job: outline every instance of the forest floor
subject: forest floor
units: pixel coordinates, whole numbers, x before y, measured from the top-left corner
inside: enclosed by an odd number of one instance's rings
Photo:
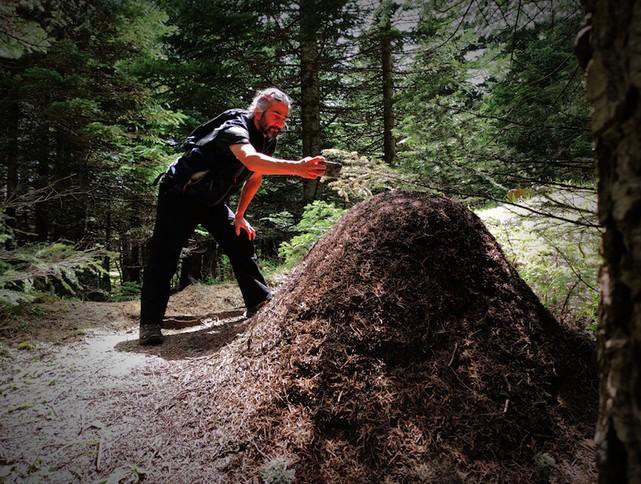
[[[180,385],[181,377],[216,353],[246,328],[247,321],[242,315],[242,298],[235,283],[215,286],[192,285],[171,297],[167,315],[170,320],[175,314],[178,326],[195,322],[194,326],[165,330],[166,340],[161,346],[144,347],[137,344],[139,301],[117,303],[58,301],[38,321],[0,346],[0,482],[89,482],[93,481],[134,482],[146,472],[143,467],[157,466],[155,453],[151,450],[143,461],[132,459],[115,468],[109,465],[112,447],[122,438],[135,439],[137,431],[163,402],[155,400],[150,388],[173,393]]]
[[[140,347],[137,341],[138,302],[110,303],[58,301],[0,346],[0,482],[224,482],[264,482],[266,471],[278,482],[294,482],[423,482],[427,483],[500,482],[595,483],[593,435],[597,407],[596,374],[592,362],[593,344],[582,335],[555,322],[506,261],[496,241],[466,208],[445,198],[398,191],[371,198],[349,211],[278,288],[271,304],[249,320],[242,317],[242,301],[236,285],[190,286],[170,299],[165,343],[157,347]]]

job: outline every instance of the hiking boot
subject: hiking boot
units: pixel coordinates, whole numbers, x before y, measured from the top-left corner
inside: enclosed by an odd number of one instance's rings
[[[263,307],[270,302],[271,299],[267,299],[254,306],[245,310],[244,317],[246,318],[250,318],[256,315],[259,310]]]
[[[139,345],[160,345],[163,341],[163,336],[161,330],[161,326],[158,324],[140,324],[139,341]]]

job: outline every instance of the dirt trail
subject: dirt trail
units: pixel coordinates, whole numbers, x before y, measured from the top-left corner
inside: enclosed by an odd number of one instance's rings
[[[159,448],[166,446],[156,432],[150,432],[156,409],[163,404],[163,395],[179,392],[183,377],[194,367],[208,360],[243,331],[247,323],[241,315],[242,300],[236,285],[192,286],[171,298],[168,315],[180,321],[201,321],[197,326],[165,331],[167,341],[160,347],[142,347],[137,344],[138,302],[114,303],[65,302],[57,303],[48,315],[33,325],[31,333],[7,342],[0,356],[0,482],[87,482],[102,480],[133,482],[149,469],[172,464],[158,461]],[[138,455],[120,456],[118,449],[124,441],[140,441]]]

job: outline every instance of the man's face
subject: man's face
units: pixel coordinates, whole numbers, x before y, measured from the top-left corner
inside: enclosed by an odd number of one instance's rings
[[[258,129],[266,136],[270,138],[275,138],[284,126],[288,115],[289,109],[287,105],[278,101],[274,101],[264,113],[256,112],[255,117],[255,122]]]

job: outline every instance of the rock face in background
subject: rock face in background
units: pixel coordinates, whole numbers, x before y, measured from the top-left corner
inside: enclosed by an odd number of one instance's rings
[[[216,369],[203,368],[198,390],[189,397],[191,407],[198,406],[203,428],[237,427],[237,435],[227,435],[219,445],[238,448],[225,470],[244,479],[272,457],[285,456],[300,482],[524,482],[558,475],[570,482],[594,481],[592,438],[596,419],[597,395],[592,343],[558,324],[505,259],[501,249],[477,217],[464,206],[445,197],[394,190],[374,197],[350,210],[312,250],[277,293],[273,302],[253,319],[251,332],[229,352],[228,360]]]

